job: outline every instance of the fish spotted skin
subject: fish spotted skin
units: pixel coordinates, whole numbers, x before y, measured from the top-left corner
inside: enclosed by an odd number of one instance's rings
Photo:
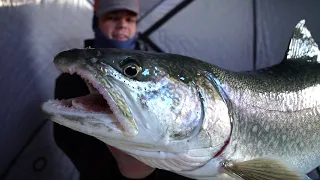
[[[280,157],[289,163],[293,164],[305,173],[309,172],[319,165],[320,155],[318,151],[320,148],[320,128],[319,124],[320,120],[320,64],[316,63],[305,63],[294,61],[287,61],[273,67],[258,72],[254,75],[250,73],[227,75],[221,83],[223,88],[228,96],[230,113],[232,114],[233,124],[233,130],[230,144],[225,154],[226,159],[237,161],[242,160],[248,160],[254,158],[268,156]]]

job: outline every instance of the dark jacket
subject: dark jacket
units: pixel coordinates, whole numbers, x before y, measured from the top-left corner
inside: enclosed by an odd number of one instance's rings
[[[125,179],[129,179],[127,178],[123,177],[119,171],[114,158],[105,144],[101,141],[95,138],[73,130],[55,123],[54,130],[54,135],[57,145],[68,155],[79,171],[81,180],[94,180]],[[54,96],[58,99],[65,99],[86,95],[90,92],[83,80],[79,76],[62,73],[56,80],[55,92]],[[177,180],[182,179],[188,179],[173,173],[156,169],[154,173],[144,179],[144,180],[173,178]],[[149,46],[142,41],[138,39],[135,50],[154,51]],[[93,40],[85,40],[85,47],[92,46]]]

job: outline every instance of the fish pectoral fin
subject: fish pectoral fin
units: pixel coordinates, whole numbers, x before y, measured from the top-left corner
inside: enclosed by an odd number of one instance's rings
[[[250,161],[238,162],[229,161],[227,160],[222,162],[221,166],[224,173],[228,174],[228,175],[237,179],[248,180],[289,180],[287,179],[294,180],[303,180],[310,179],[306,175],[294,170],[282,162],[274,159],[268,158],[257,158],[259,159],[248,160]]]

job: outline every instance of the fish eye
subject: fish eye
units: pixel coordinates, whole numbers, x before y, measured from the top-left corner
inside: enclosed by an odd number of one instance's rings
[[[123,73],[127,76],[131,78],[132,78],[138,75],[141,69],[140,66],[136,65],[138,64],[131,63],[126,65],[125,65],[123,69]]]

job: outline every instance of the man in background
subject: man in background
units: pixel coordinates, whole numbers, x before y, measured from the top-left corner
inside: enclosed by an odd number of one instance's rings
[[[55,138],[58,145],[70,158],[79,170],[81,179],[88,179],[92,180],[99,179],[107,179],[111,177],[119,179],[159,179],[158,175],[159,171],[146,165],[132,157],[110,146],[108,146],[95,138],[72,130],[68,128],[55,124]],[[85,47],[106,48],[132,49],[139,50],[150,51],[151,48],[139,40],[137,33],[137,19],[139,12],[139,5],[137,0],[97,0],[94,5],[95,9],[93,20],[94,39],[85,41]],[[56,80],[55,98],[64,99],[87,95],[89,92],[83,80],[78,75],[62,74]],[[167,175],[177,179],[178,175],[168,172],[162,171],[165,177]]]
[[[93,17],[93,26],[92,26],[95,36],[94,40],[87,41],[87,46],[103,48],[108,48],[131,49],[149,51],[153,51],[152,49],[139,39],[137,32],[137,22],[139,11],[139,0],[96,0],[94,6],[95,9]]]

